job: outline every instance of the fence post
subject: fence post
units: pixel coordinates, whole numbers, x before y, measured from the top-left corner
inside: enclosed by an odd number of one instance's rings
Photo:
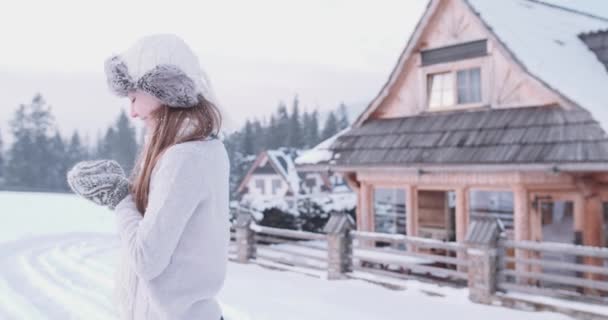
[[[255,245],[255,233],[250,227],[253,218],[251,214],[247,211],[240,207],[239,206],[236,220],[234,224],[236,235],[235,233],[235,237],[237,248],[237,262],[243,263],[247,263],[250,259],[254,258],[256,250]]]
[[[345,279],[345,273],[352,271],[352,236],[350,235],[350,231],[355,229],[355,224],[351,216],[345,212],[341,211],[333,211],[323,230],[326,234],[327,238],[328,268],[327,278],[331,280],[338,279]]]
[[[476,217],[470,222],[465,242],[467,246],[469,299],[474,302],[486,304],[490,304],[496,291],[497,271],[498,245],[498,239],[501,229],[495,218],[489,217]]]

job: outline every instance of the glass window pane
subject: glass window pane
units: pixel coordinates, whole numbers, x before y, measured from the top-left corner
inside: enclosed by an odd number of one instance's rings
[[[374,218],[375,224],[374,229],[376,232],[406,234],[406,220],[405,197],[405,190],[396,188],[374,188],[373,198],[374,214]]]
[[[453,76],[451,72],[444,73],[432,74],[428,76],[427,85],[429,101],[429,108],[450,106],[454,104],[454,91]]]
[[[509,191],[493,191],[471,190],[469,194],[470,198],[470,216],[472,217],[476,215],[491,215],[499,219],[507,230],[513,230],[513,222],[514,206],[513,193]]]
[[[457,72],[458,101],[459,104],[474,103],[481,101],[481,87],[480,68],[473,68],[471,69],[461,70]]]

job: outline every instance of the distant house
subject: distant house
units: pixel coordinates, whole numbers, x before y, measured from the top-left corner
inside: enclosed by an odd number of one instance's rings
[[[323,192],[331,189],[331,183],[326,174],[311,172],[298,172],[294,164],[292,155],[285,149],[278,149],[276,150],[267,150],[259,153],[238,187],[237,192],[241,196],[246,195],[253,197],[264,197],[268,198],[277,197],[286,197],[305,194],[311,194]]]
[[[352,189],[348,186],[347,181],[343,178],[342,173],[331,171],[327,165],[327,162],[331,159],[332,153],[329,147],[339,135],[349,130],[349,128],[345,128],[335,135],[323,141],[313,148],[304,151],[299,154],[294,161],[295,164],[298,171],[306,175],[319,175],[329,180],[329,188],[323,191],[336,192],[352,192]],[[325,168],[321,166],[325,164]]]
[[[325,155],[306,163],[308,170],[329,170],[341,173],[351,187],[357,191],[357,230],[387,232],[457,241],[464,241],[471,216],[488,215],[497,217],[507,229],[509,237],[519,240],[548,241],[603,246],[608,245],[608,139],[606,135],[608,120],[608,19],[531,0],[431,0],[383,88],[349,128],[324,145]]]

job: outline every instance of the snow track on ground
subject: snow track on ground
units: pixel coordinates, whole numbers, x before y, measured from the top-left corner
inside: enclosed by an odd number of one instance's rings
[[[0,297],[0,319],[117,319],[117,311],[112,298],[114,269],[112,256],[117,250],[118,242],[114,235],[90,233],[69,233],[58,235],[51,235],[28,238],[0,245]]]

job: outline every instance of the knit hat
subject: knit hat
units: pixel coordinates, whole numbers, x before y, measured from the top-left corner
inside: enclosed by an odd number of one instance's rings
[[[142,37],[128,49],[120,54],[113,54],[105,60],[104,67],[108,85],[111,91],[118,96],[125,97],[131,91],[140,90],[154,96],[167,106],[175,108],[190,108],[197,104],[201,95],[216,106],[220,111],[224,123],[231,120],[218,102],[210,82],[197,57],[188,45],[179,36],[172,34],[155,34]]]

